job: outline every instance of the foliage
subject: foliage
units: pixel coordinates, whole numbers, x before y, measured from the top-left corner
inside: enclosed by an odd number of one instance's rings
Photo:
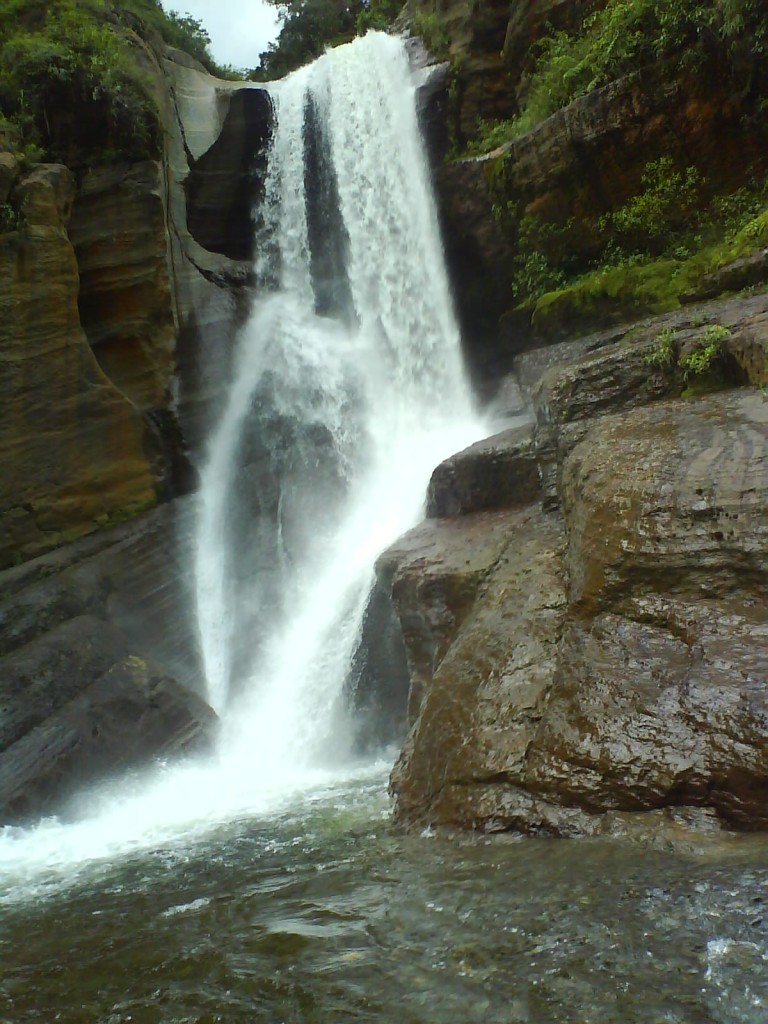
[[[730,335],[730,331],[722,325],[714,324],[708,326],[701,337],[690,351],[680,356],[678,364],[683,371],[684,380],[688,381],[691,376],[701,376],[709,372],[715,363],[721,361],[724,354],[725,344]]]
[[[148,38],[157,33],[168,44],[187,50],[213,72],[218,71],[207,50],[209,38],[201,23],[191,16],[165,12],[156,0],[0,0],[0,133],[15,150],[32,158],[48,158],[73,163],[92,154],[109,153],[135,160],[160,155],[161,135],[158,114],[142,69],[138,37]]]
[[[487,152],[525,133],[575,99],[606,83],[659,61],[670,61],[680,66],[699,65],[712,56],[718,68],[730,68],[739,37],[750,33],[750,48],[756,57],[768,55],[768,10],[761,0],[609,0],[606,4],[585,17],[579,30],[572,34],[562,31],[553,33],[538,42],[535,65],[526,82],[525,99],[519,115],[511,120],[478,123],[478,137],[473,144],[474,152]]]
[[[559,289],[547,293],[532,301],[531,321],[538,333],[547,337],[558,337],[578,329],[623,322],[636,319],[643,315],[661,313],[679,307],[679,294],[699,279],[697,272],[695,276],[687,274],[685,266],[676,261],[662,258],[644,264],[616,266],[594,270],[569,280]]]
[[[578,275],[570,275],[561,287],[531,298],[527,301],[532,307],[531,319],[539,332],[546,336],[557,336],[576,327],[593,327],[597,324],[618,323],[649,314],[662,313],[679,308],[681,296],[699,286],[703,276],[716,271],[768,244],[768,208],[748,221],[733,235],[704,246],[688,257],[666,257],[599,267]]]
[[[402,6],[401,0],[370,0],[357,14],[355,25],[357,34],[362,35],[369,30],[379,30],[384,31],[389,28],[392,22],[399,12]]]
[[[705,198],[706,182],[695,167],[678,168],[668,156],[647,163],[638,192],[619,207],[596,219],[571,217],[563,222],[548,222],[531,213],[520,218],[517,204],[504,200],[504,174],[489,174],[489,187],[496,190],[495,217],[516,248],[511,286],[518,303],[531,303],[584,277],[617,269],[639,268],[661,259],[675,268],[675,277],[664,285],[664,293],[676,286],[676,295],[696,286],[701,276],[745,255],[768,240],[768,179],[756,181],[732,194]],[[494,164],[503,168],[502,156]]]
[[[664,372],[668,372],[675,365],[677,352],[677,337],[675,331],[665,327],[656,338],[656,347],[644,357],[643,361],[647,364]]]
[[[560,228],[542,221],[533,215],[526,215],[518,222],[518,251],[513,260],[515,267],[512,279],[512,291],[516,299],[520,301],[555,290],[563,286],[567,278],[567,261],[558,259],[558,254],[563,252],[562,237],[572,227],[569,223]],[[506,218],[514,218],[516,211],[512,205],[494,206],[494,216],[503,223]]]
[[[266,0],[277,8],[282,25],[278,38],[260,57],[260,65],[247,73],[250,80],[263,81],[281,77],[318,57],[327,47],[350,41],[356,34],[361,35],[370,30],[387,30],[402,7],[402,0],[290,0]]]
[[[701,204],[702,178],[695,166],[676,171],[672,158],[665,156],[647,164],[642,176],[642,190],[617,209],[603,216],[598,222],[598,229],[609,237],[610,241],[624,253],[660,254],[666,252],[676,240],[680,227],[694,219]]]
[[[21,211],[9,202],[0,203],[0,234],[13,231],[19,227],[22,220]]]
[[[288,5],[278,0],[267,1],[277,7],[282,26],[278,37],[260,57],[260,66],[248,75],[255,80],[268,80],[281,77],[320,55],[329,44],[350,39],[354,36],[357,17],[361,9],[360,0],[294,0]]]
[[[439,14],[433,12],[415,12],[410,19],[410,27],[413,34],[421,37],[426,47],[435,57],[444,58],[448,54],[449,38]]]
[[[5,0],[0,6],[0,107],[4,116],[14,122],[22,139],[39,146],[48,157],[67,161],[70,140],[82,144],[87,133],[96,145],[120,143],[120,150],[135,158],[156,154],[160,137],[156,117],[145,93],[127,43],[113,24],[95,15],[104,13],[104,6],[93,1],[84,3],[62,0],[44,5],[22,4],[15,0]]]

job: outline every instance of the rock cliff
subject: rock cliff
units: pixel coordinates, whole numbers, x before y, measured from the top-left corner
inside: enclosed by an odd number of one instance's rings
[[[530,397],[533,421],[474,446],[435,469],[430,490],[427,520],[382,557],[377,572],[390,587],[401,622],[411,675],[410,734],[392,777],[397,821],[406,825],[445,824],[460,827],[570,835],[625,828],[627,813],[692,807],[732,828],[765,829],[768,664],[768,404],[761,389],[768,377],[768,294],[725,301],[520,356],[515,365],[518,380]],[[679,367],[714,323],[725,331],[715,389],[692,397]],[[660,339],[675,337],[678,364],[658,367]]]
[[[175,500],[196,485],[188,451],[198,446],[216,401],[210,366],[226,367],[250,276],[249,243],[239,239],[231,224],[250,225],[242,210],[257,196],[272,115],[266,93],[213,79],[197,62],[152,37],[130,37],[164,136],[160,159],[130,159],[99,150],[98,139],[73,140],[70,166],[32,163],[10,152],[0,154],[0,198],[6,215],[0,240],[0,341],[3,351],[0,390],[5,411],[0,428],[0,458],[10,468],[0,485],[0,561],[3,597],[0,612],[0,822],[60,809],[75,787],[172,751],[187,751],[210,739],[216,718],[199,695],[204,693],[186,573],[179,553],[188,514]]]
[[[446,68],[444,94],[431,106],[444,132],[431,131],[437,158],[435,178],[459,314],[469,343],[467,353],[478,386],[489,387],[518,351],[641,316],[678,308],[699,288],[703,274],[763,249],[766,239],[760,229],[739,251],[717,250],[713,243],[734,227],[722,226],[723,209],[734,210],[756,186],[762,197],[768,164],[764,145],[768,91],[761,41],[764,25],[730,39],[701,13],[718,5],[683,3],[674,11],[682,37],[655,57],[633,55],[632,44],[607,32],[602,50],[594,13],[623,5],[550,0],[524,5],[447,0],[439,5],[413,0],[409,7],[414,32],[427,24],[427,39],[437,39]],[[656,217],[669,217],[667,240],[623,236],[616,226],[640,196],[646,225]],[[568,80],[577,78],[590,56],[611,66],[610,49],[629,51],[625,60],[567,101]],[[759,259],[746,271],[730,273],[731,285],[712,277],[709,295],[766,278]],[[559,109],[547,115],[541,96],[530,99],[539,75],[552,96],[563,94]],[[667,180],[653,196],[647,177],[655,166],[663,166]],[[695,197],[682,198],[683,180],[695,183]],[[656,5],[624,4],[623,10],[652,11]],[[633,29],[652,38],[652,25],[638,22]],[[574,47],[560,42],[570,34]],[[582,280],[590,272],[599,279]]]
[[[765,289],[765,157],[765,78],[746,39],[727,44],[727,29],[712,33],[688,61],[664,50],[659,60],[624,69],[525,127],[526,106],[545,52],[587,58],[599,14],[584,20],[587,5],[550,2],[517,7],[489,4],[475,26],[471,6],[457,1],[433,8],[444,32],[445,90],[425,113],[448,130],[430,132],[446,244],[474,377],[499,409],[523,392],[527,423],[514,399],[510,427],[437,466],[427,494],[427,519],[382,556],[376,570],[398,613],[410,672],[409,734],[390,780],[401,827],[444,826],[555,835],[620,834],[666,817],[696,828],[766,829],[768,720],[768,402],[768,294]],[[483,155],[461,150],[498,118],[507,140]],[[716,224],[715,210],[742,202],[744,214]],[[694,23],[706,6],[680,5],[678,14]]]

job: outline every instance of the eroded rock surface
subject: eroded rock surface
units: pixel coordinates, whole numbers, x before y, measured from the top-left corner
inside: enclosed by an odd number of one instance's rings
[[[674,809],[735,829],[768,829],[768,402],[757,384],[766,371],[768,296],[733,299],[527,355],[518,360],[519,382],[532,393],[536,422],[531,436],[498,435],[455,456],[434,471],[428,520],[382,557],[403,629],[412,678],[411,731],[392,778],[398,823],[410,826],[437,825],[571,835],[626,830],[638,816]],[[694,395],[675,364],[663,372],[653,358],[662,331],[673,332],[682,358],[711,322],[725,327],[719,388],[737,379],[747,386]],[[540,486],[524,469],[538,464]]]
[[[204,688],[187,579],[185,536],[190,509],[177,502],[159,507],[140,519],[87,537],[3,573],[0,603],[0,822],[58,809],[65,798],[80,784],[126,768],[210,738],[216,718],[201,698]]]
[[[0,346],[4,354],[0,372],[0,398],[4,411],[0,427],[0,462],[14,471],[4,473],[0,485],[0,567],[34,555],[95,529],[112,515],[133,513],[155,502],[152,472],[144,451],[145,429],[140,411],[106,376],[94,356],[81,325],[78,309],[79,279],[76,256],[66,230],[75,192],[72,174],[62,165],[43,165],[24,178],[17,188],[24,201],[25,230],[8,234],[0,239]]]

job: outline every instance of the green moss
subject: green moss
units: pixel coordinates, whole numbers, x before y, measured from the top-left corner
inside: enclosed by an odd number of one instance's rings
[[[657,314],[679,307],[679,295],[692,283],[683,272],[685,266],[673,260],[662,259],[638,266],[618,266],[591,272],[557,290],[545,294],[533,304],[531,320],[536,331],[545,336],[558,336],[575,328],[621,322],[647,314]]]
[[[95,520],[99,527],[106,528],[113,527],[136,518],[153,508],[157,505],[157,500],[154,498],[141,502],[137,502],[109,512],[99,516]]]
[[[754,252],[768,242],[768,209],[746,223],[730,238],[704,248],[683,260],[666,258],[597,269],[582,275],[528,303],[534,328],[544,336],[559,336],[575,328],[612,324],[646,315],[663,313],[680,307],[680,297],[700,286],[702,277]]]

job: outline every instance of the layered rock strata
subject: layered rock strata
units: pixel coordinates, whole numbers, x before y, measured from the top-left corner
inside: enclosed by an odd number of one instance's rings
[[[264,91],[216,81],[188,56],[135,38],[135,48],[165,131],[163,159],[137,162],[76,162],[77,176],[65,165],[26,166],[11,154],[0,154],[0,200],[17,218],[0,237],[0,393],[5,411],[0,428],[0,458],[7,469],[0,486],[0,617],[0,823],[61,811],[74,788],[157,757],[198,747],[210,739],[216,718],[200,696],[204,689],[187,586],[188,566],[179,560],[179,522],[189,514],[174,504],[153,508],[194,488],[196,478],[186,454],[189,441],[198,449],[218,401],[212,381],[226,382],[226,369],[250,284],[250,203],[257,198],[272,110]]]
[[[410,734],[392,777],[398,823],[570,835],[625,829],[634,814],[686,808],[733,829],[768,828],[768,403],[758,386],[768,376],[768,297],[764,294],[717,304],[520,357],[518,379],[530,393],[535,419],[529,431],[510,430],[447,460],[432,476],[429,519],[382,556],[379,577],[389,582],[401,623],[411,675]],[[720,387],[737,378],[746,385],[683,398],[680,370],[654,364],[661,332],[674,330],[683,359],[704,321],[729,325]]]
[[[157,757],[198,748],[212,739],[216,718],[203,701],[204,681],[198,658],[187,577],[185,536],[189,511],[176,501],[111,531],[102,531],[4,573],[0,613],[0,824],[59,810],[75,788]]]

